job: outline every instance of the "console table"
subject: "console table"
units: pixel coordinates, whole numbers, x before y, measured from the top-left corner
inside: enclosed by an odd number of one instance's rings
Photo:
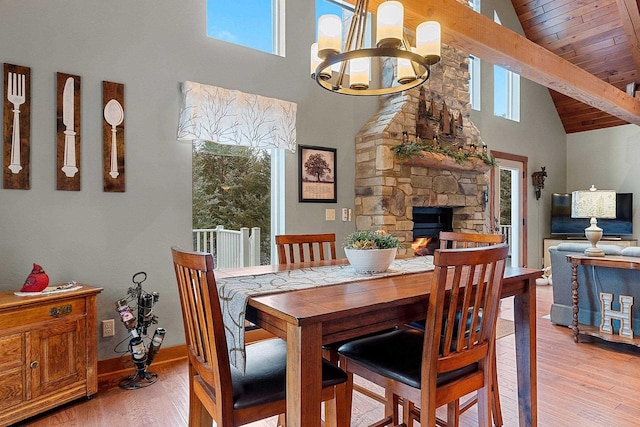
[[[577,239],[567,239],[547,238],[543,239],[543,268],[551,266],[549,251],[549,247],[558,245],[562,243],[590,243],[584,237]],[[624,240],[620,239],[613,239],[605,237],[599,241],[599,244],[604,245],[614,245],[622,247],[637,246],[637,240],[635,239]]]
[[[572,326],[574,341],[579,343],[579,334],[593,336],[604,340],[632,345],[640,348],[640,337],[633,338],[620,336],[619,334],[611,334],[600,331],[598,327],[587,325],[579,325],[578,320],[578,314],[579,310],[578,303],[579,299],[578,288],[578,265],[624,269],[640,270],[640,258],[619,256],[592,257],[576,254],[567,255],[567,261],[572,264],[572,279],[571,286],[573,315]]]

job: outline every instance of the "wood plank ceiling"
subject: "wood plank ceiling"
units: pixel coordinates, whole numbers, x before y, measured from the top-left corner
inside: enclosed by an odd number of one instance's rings
[[[640,67],[640,58],[639,43],[636,32],[640,27],[637,0],[511,0],[528,39],[625,92],[628,83],[638,82],[638,71]],[[604,128],[626,124],[625,121],[550,89],[551,95],[566,132],[571,133]]]

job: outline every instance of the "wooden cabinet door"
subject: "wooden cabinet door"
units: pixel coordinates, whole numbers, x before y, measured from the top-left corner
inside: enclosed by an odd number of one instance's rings
[[[27,333],[27,354],[26,367],[29,386],[28,398],[32,399],[45,394],[58,391],[63,388],[86,380],[86,319],[82,318],[55,321],[45,327]]]

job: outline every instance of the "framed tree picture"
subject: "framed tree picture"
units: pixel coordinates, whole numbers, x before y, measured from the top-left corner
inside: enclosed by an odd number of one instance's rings
[[[313,146],[305,146],[299,145],[299,202],[314,202],[337,203],[336,150],[337,149]]]

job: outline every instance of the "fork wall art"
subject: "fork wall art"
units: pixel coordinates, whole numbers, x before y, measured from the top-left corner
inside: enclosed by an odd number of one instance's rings
[[[57,73],[57,84],[56,95],[57,115],[56,119],[57,129],[56,179],[58,190],[65,190],[80,191],[80,134],[81,124],[80,119],[81,81],[79,76],[62,73]]]
[[[30,189],[30,107],[31,89],[30,68],[4,63],[4,82],[3,129],[3,189]]]
[[[108,192],[125,192],[125,143],[124,132],[125,128],[124,97],[124,84],[105,81],[103,81],[103,185],[103,191]]]

